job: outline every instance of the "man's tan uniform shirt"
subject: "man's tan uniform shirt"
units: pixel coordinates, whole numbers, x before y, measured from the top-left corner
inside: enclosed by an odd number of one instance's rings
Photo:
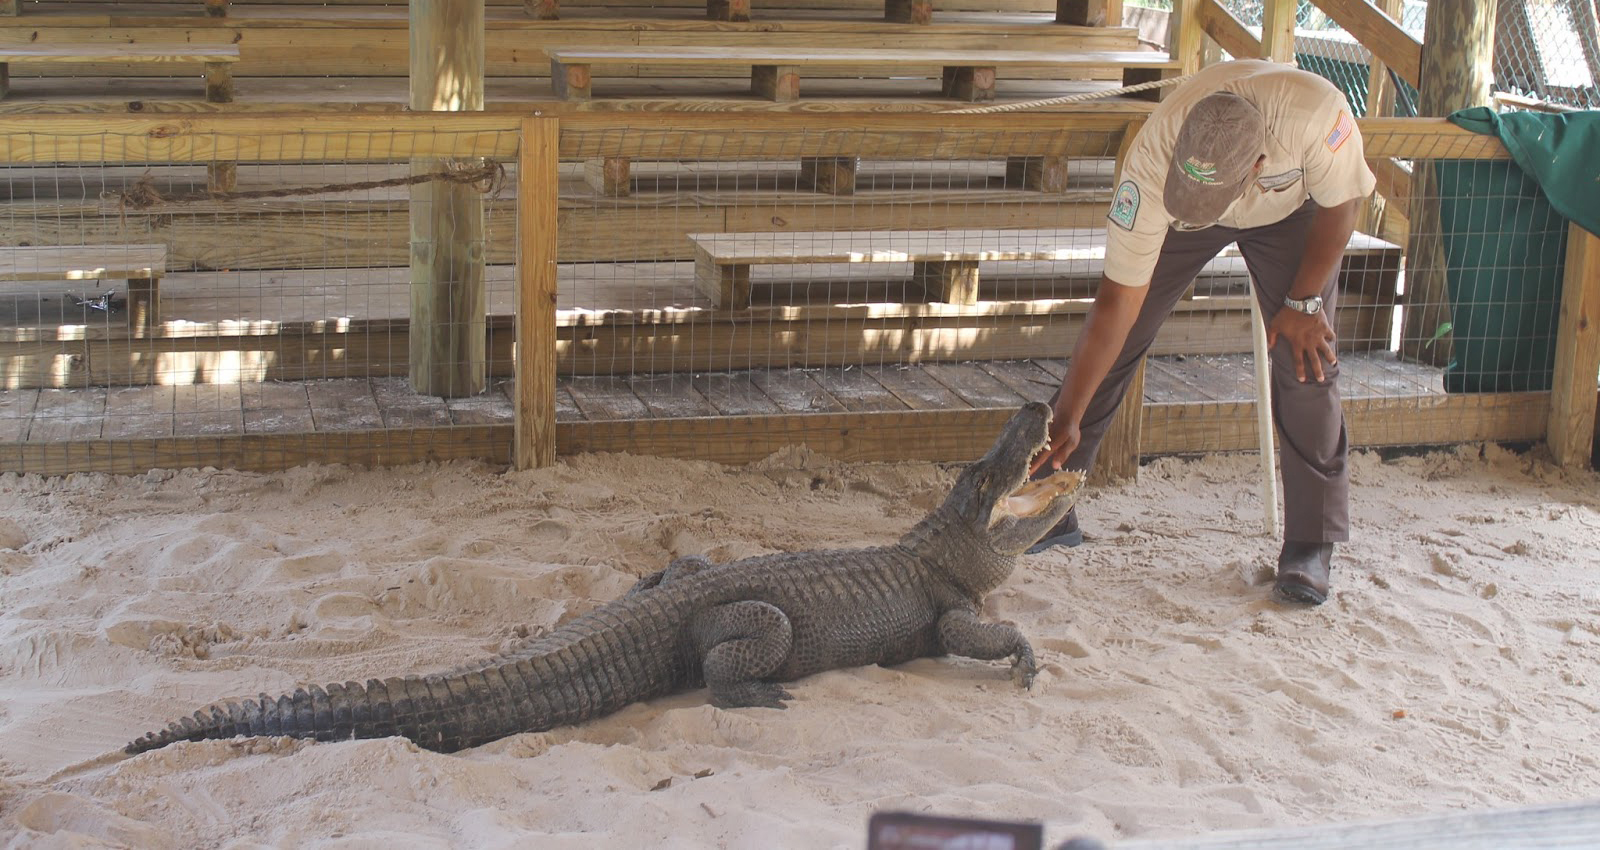
[[[1218,224],[1234,228],[1258,227],[1282,221],[1310,199],[1327,208],[1370,195],[1377,181],[1365,162],[1362,140],[1345,96],[1326,79],[1288,66],[1254,59],[1213,65],[1179,87],[1155,109],[1130,148],[1109,214],[1105,275],[1114,282],[1129,286],[1148,285],[1169,227],[1186,228],[1166,211],[1162,195],[1179,129],[1193,103],[1219,90],[1234,93],[1251,102],[1264,115],[1266,130],[1266,160],[1254,184],[1226,210]]]

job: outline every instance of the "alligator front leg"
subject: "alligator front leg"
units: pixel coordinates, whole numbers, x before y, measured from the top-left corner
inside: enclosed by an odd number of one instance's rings
[[[1037,671],[1037,667],[1030,644],[1018,629],[1010,623],[984,623],[979,620],[975,610],[963,608],[947,610],[940,618],[938,625],[940,645],[945,653],[984,660],[1012,658],[1012,678],[1019,686],[1030,688]]]
[[[625,594],[630,595],[657,587],[664,583],[677,580],[709,568],[713,565],[705,555],[688,555],[675,559],[665,568],[642,578]]]
[[[740,601],[716,606],[697,616],[691,626],[691,634],[703,660],[702,671],[714,705],[722,707],[760,707],[783,708],[783,701],[792,698],[779,684],[762,680],[778,670],[788,658],[792,645],[792,627],[786,615],[772,604],[756,601]]]

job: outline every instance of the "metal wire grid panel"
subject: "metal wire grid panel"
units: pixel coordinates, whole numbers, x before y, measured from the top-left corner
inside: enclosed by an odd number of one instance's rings
[[[597,447],[681,454],[671,440],[740,443],[751,458],[794,443],[874,457],[938,455],[951,425],[923,415],[1004,410],[1055,391],[1088,311],[1103,263],[1105,220],[1127,127],[1111,118],[1076,129],[1045,116],[965,116],[948,128],[931,119],[864,129],[824,121],[663,129],[663,122],[590,121],[562,129],[555,185],[527,184],[556,194],[553,339],[555,402],[570,450]],[[150,137],[50,136],[28,154],[11,134],[0,236],[14,270],[35,250],[55,251],[62,271],[40,265],[5,280],[0,441],[22,472],[30,458],[117,469],[179,465],[284,466],[315,459],[361,462],[456,456],[507,459],[517,250],[529,223],[517,221],[514,182],[498,178],[519,147],[514,129],[431,132],[424,144],[367,128],[184,139],[182,156],[152,154]],[[1520,182],[1478,170],[1485,147],[1451,139],[1369,139],[1369,151],[1417,158],[1417,171],[1383,174],[1409,236],[1353,243],[1340,275],[1341,389],[1356,411],[1357,444],[1533,437],[1529,402],[1505,394],[1547,387],[1556,289],[1525,287],[1559,272],[1562,226],[1537,211]],[[1248,276],[1238,255],[1225,250],[1201,275],[1156,340],[1140,401],[1147,453],[1253,447]],[[483,269],[480,301],[455,301],[467,278],[451,278],[451,254]],[[158,282],[135,272],[153,267],[145,248],[165,254]],[[442,378],[419,377],[419,360],[443,367]],[[872,433],[857,414],[885,414]]]
[[[916,130],[731,127],[731,131],[679,134],[657,145],[646,127],[563,131],[563,151],[595,152],[563,163],[559,326],[560,414],[568,421],[644,418],[744,418],[741,427],[770,428],[777,443],[795,415],[1012,408],[1026,400],[1049,398],[1098,278],[1104,250],[1103,225],[1122,128],[1042,136],[1031,127],[1005,131],[1006,118],[994,117],[986,130],[940,129],[936,118]]]
[[[1496,0],[1495,90],[1577,109],[1600,108],[1600,39],[1597,31],[1595,0]],[[1395,93],[1373,103],[1372,53],[1310,0],[1302,0],[1297,4],[1296,59],[1300,67],[1328,78],[1343,90],[1357,114],[1388,117],[1416,115],[1414,87],[1392,74],[1386,76]],[[1379,0],[1375,4],[1417,40],[1423,40],[1427,5],[1419,0]],[[1223,0],[1223,5],[1259,36],[1262,24],[1264,4],[1258,0]]]
[[[104,132],[58,137],[10,135],[0,218],[0,345],[0,441],[13,443],[16,472],[51,464],[123,469],[140,465],[280,466],[341,455],[373,463],[393,453],[427,454],[417,440],[450,444],[484,440],[471,426],[510,419],[510,404],[497,385],[511,374],[509,351],[485,350],[489,316],[509,313],[513,260],[510,201],[500,192],[505,176],[494,159],[468,156],[394,161],[385,152],[404,149],[396,133],[328,134],[303,129],[261,138],[223,134],[174,140],[174,158],[162,158],[159,139]],[[429,374],[418,374],[417,335],[406,331],[419,311],[426,318]],[[471,151],[483,134],[442,134],[426,148]],[[452,294],[475,287],[480,305]],[[193,154],[208,148],[220,152],[216,160]],[[515,151],[515,132],[502,145]]]

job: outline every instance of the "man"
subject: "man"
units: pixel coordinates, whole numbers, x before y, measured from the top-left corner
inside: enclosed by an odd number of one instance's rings
[[[1094,304],[1056,397],[1049,446],[1033,468],[1088,468],[1133,375],[1161,325],[1200,269],[1230,243],[1238,242],[1268,326],[1273,394],[1273,420],[1283,437],[1280,455],[1285,503],[1284,541],[1274,591],[1285,601],[1319,604],[1327,598],[1333,544],[1348,540],[1347,438],[1336,386],[1338,370],[1332,318],[1338,268],[1357,216],[1357,205],[1375,186],[1348,103],[1336,88],[1318,76],[1281,64],[1247,59],[1210,66],[1174,90],[1152,114],[1130,148],[1110,209],[1105,269]],[[1074,511],[1033,550],[1082,542]]]

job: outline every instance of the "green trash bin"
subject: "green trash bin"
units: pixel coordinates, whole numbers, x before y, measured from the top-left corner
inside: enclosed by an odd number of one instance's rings
[[[1440,224],[1451,310],[1453,357],[1443,378],[1446,392],[1502,392],[1547,390],[1551,389],[1568,223],[1550,204],[1540,186],[1512,161],[1449,160],[1435,163],[1440,189]]]

